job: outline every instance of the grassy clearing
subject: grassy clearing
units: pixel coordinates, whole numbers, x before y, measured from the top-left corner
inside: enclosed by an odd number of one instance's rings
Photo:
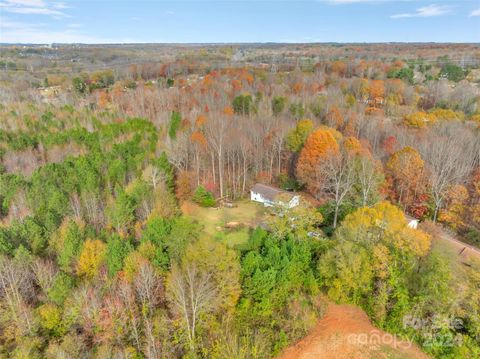
[[[451,238],[441,227],[429,225],[428,224],[423,226],[432,236],[432,250],[437,252],[447,259],[454,281],[460,284],[470,280],[469,273],[469,266],[476,266],[480,264],[478,253],[468,248],[463,251],[461,250],[465,248],[465,244],[454,241]]]
[[[436,250],[436,251],[444,256],[448,259],[452,272],[459,280],[465,276],[465,268],[462,262],[462,258],[458,254],[460,249],[456,245],[449,242],[441,238],[433,238],[432,243],[432,250]]]
[[[217,233],[216,238],[224,242],[227,246],[232,247],[234,247],[245,243],[248,241],[250,228],[246,227],[244,227],[237,230],[230,231],[225,233],[226,232],[219,232]]]
[[[259,224],[267,213],[264,207],[260,204],[246,200],[235,202],[236,208],[230,208],[223,207],[217,208],[203,208],[192,202],[185,202],[182,206],[182,211],[185,216],[189,217],[198,222],[202,225],[206,235],[213,236],[225,242],[230,246],[234,246],[245,242],[248,238],[248,234],[249,228],[252,228]],[[237,222],[239,225],[237,230],[233,229],[226,229],[225,225],[232,222]]]

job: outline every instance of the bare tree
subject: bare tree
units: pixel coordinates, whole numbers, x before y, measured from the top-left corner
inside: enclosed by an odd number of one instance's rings
[[[34,291],[33,274],[27,263],[14,259],[2,256],[0,259],[0,299],[4,300],[17,327],[24,333],[32,333],[33,327],[32,316],[29,303],[35,295]]]
[[[34,261],[31,265],[32,271],[35,277],[35,280],[38,286],[42,289],[43,293],[47,294],[49,290],[53,285],[56,275],[58,271],[53,261],[48,259],[43,259],[39,258]]]
[[[188,338],[190,349],[195,351],[195,344],[197,327],[202,314],[210,312],[216,308],[215,298],[217,292],[214,285],[211,274],[200,270],[195,263],[186,263],[182,266],[174,265],[171,271],[167,285],[167,298],[171,304],[174,311],[181,316]]]
[[[325,159],[324,158],[316,169],[317,173],[317,178],[319,181],[319,190],[333,199],[335,204],[334,213],[333,229],[337,226],[339,208],[350,193],[355,182],[355,169],[352,155],[343,150],[338,153],[333,152],[329,153]]]
[[[230,120],[229,116],[222,116],[218,114],[212,114],[209,119],[206,125],[207,140],[210,146],[213,150],[212,155],[212,168],[214,165],[214,155],[216,155],[218,163],[218,175],[219,183],[220,197],[224,197],[224,166],[225,142],[230,125]],[[215,173],[213,175],[215,178]]]
[[[135,292],[132,287],[130,283],[124,280],[119,280],[115,289],[115,293],[120,299],[124,305],[125,310],[125,314],[128,319],[128,325],[130,329],[133,340],[137,349],[141,351],[140,324],[140,320],[138,312],[138,308],[135,301]]]
[[[362,200],[362,206],[365,207],[370,203],[373,193],[380,183],[382,179],[381,170],[381,163],[376,163],[374,159],[369,156],[363,155],[358,157],[356,175],[356,181],[359,186]]]
[[[162,288],[162,285],[160,277],[150,263],[143,263],[139,268],[135,278],[135,282],[134,282],[136,293],[141,305],[142,310],[141,311],[143,317],[144,327],[147,342],[146,345],[146,351],[148,359],[154,359],[159,357],[158,352],[158,344],[154,334],[152,316],[155,308],[159,302],[161,297],[160,293]]]
[[[144,180],[152,185],[154,190],[155,190],[159,182],[161,182],[165,181],[165,176],[163,172],[156,166],[152,165],[148,165],[143,171],[142,175],[142,179],[144,179]]]
[[[471,172],[473,168],[475,159],[475,139],[473,134],[467,130],[454,124],[452,125],[448,124],[435,127],[430,132],[427,137],[420,145],[420,151],[424,159],[428,165],[431,193],[435,203],[434,221],[437,220],[438,213],[443,204],[444,199],[448,191],[452,185],[464,182],[466,178]]]

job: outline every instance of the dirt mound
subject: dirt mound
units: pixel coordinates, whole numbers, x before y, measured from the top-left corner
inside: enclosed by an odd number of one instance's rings
[[[286,349],[277,359],[329,359],[404,358],[430,358],[426,354],[422,353],[419,348],[410,342],[401,340],[394,336],[378,329],[373,326],[365,312],[357,307],[350,305],[339,305],[331,304],[323,317],[309,335],[294,345]]]

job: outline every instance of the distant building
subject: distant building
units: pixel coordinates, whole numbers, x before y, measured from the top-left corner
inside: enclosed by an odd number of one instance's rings
[[[413,219],[409,221],[407,225],[408,227],[413,229],[417,229],[418,223],[419,225],[419,220],[415,219]]]
[[[270,186],[264,184],[256,183],[252,188],[250,192],[252,201],[263,203],[265,207],[276,205],[285,206],[283,207],[292,208],[298,206],[300,202],[300,196],[293,193],[289,192]]]

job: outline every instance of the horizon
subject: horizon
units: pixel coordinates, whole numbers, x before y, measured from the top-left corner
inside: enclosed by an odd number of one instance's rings
[[[0,0],[0,43],[11,44],[179,44],[283,43],[287,44],[346,43],[480,43],[480,2],[468,0],[455,1],[451,0],[331,0],[237,1],[233,0],[213,1],[198,0],[182,1],[142,1],[133,3],[125,0],[113,2],[106,0],[97,2],[72,0],[59,1],[41,0]]]
[[[480,41],[476,42],[451,42],[429,41],[415,41],[405,42],[395,41],[373,42],[333,42],[329,41],[321,42],[282,42],[269,41],[265,42],[124,42],[100,43],[64,42],[39,43],[17,42],[0,42],[0,46],[12,46],[16,45],[29,46],[39,46],[52,45],[72,46],[76,45],[91,46],[107,45],[111,46],[134,45],[175,45],[212,46],[233,45],[237,46],[242,45],[336,45],[388,45],[426,45],[430,44],[447,45],[480,45]]]

